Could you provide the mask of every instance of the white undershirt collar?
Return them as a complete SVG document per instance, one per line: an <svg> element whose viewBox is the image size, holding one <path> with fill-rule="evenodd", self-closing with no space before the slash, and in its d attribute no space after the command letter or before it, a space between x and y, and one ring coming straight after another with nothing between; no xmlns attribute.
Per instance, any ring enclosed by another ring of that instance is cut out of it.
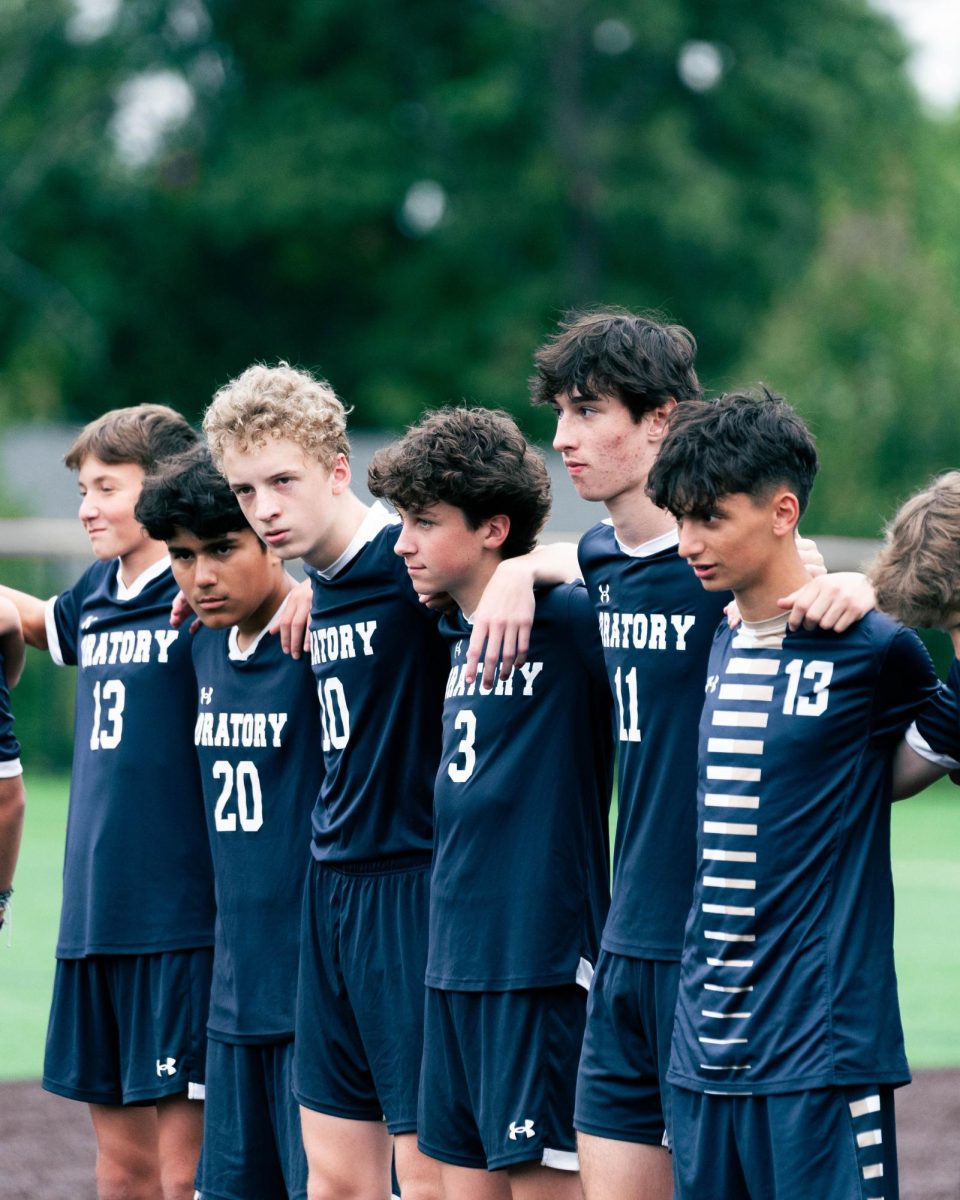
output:
<svg viewBox="0 0 960 1200"><path fill-rule="evenodd" d="M161 575L170 567L170 556L165 556L148 567L135 578L130 585L125 585L121 577L120 571L121 561L118 557L115 561L116 569L116 597L118 601L125 602L133 599L141 593L148 584Z"/></svg>
<svg viewBox="0 0 960 1200"><path fill-rule="evenodd" d="M381 530L390 525L399 523L400 517L390 512L380 501L374 501L354 536L342 554L331 564L322 570L314 568L314 573L324 580L330 580L340 573Z"/></svg>
<svg viewBox="0 0 960 1200"><path fill-rule="evenodd" d="M628 547L621 541L614 527L614 533L618 548L629 557L642 558L650 557L665 550L671 549L679 544L679 533L677 529L673 529L646 541L635 547ZM610 525L613 529L613 522L611 518L606 518L603 523Z"/></svg>
<svg viewBox="0 0 960 1200"><path fill-rule="evenodd" d="M278 608L244 651L239 646L239 633L236 625L230 628L228 638L228 658L232 661L246 661L252 657L271 626L281 614L289 601L291 593L289 591Z"/></svg>

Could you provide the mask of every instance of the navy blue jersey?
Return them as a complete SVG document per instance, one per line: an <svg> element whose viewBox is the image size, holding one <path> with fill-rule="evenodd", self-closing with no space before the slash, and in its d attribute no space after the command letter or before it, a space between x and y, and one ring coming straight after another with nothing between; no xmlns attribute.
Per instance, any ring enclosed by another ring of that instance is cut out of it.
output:
<svg viewBox="0 0 960 1200"><path fill-rule="evenodd" d="M603 948L626 956L679 961L696 864L696 731L703 702L703 686L713 633L731 594L706 592L677 551L677 533L670 533L629 552L620 546L611 523L604 521L587 532L578 546L581 570L598 617L609 684L615 698L615 725L619 741L619 807L614 849L612 906L603 934Z"/></svg>
<svg viewBox="0 0 960 1200"><path fill-rule="evenodd" d="M178 589L165 558L147 570L127 590L118 579L118 560L94 563L74 586L48 603L46 624L50 654L57 664L78 666L73 763L63 879L63 899L57 955L62 958L186 949L212 945L214 916L212 868L204 820L199 771L192 743L197 698L187 629L170 629L170 606Z"/></svg>
<svg viewBox="0 0 960 1200"><path fill-rule="evenodd" d="M775 1093L860 1083L900 1083L908 1080L893 961L893 898L890 856L891 759L906 727L940 689L930 658L915 635L875 611L842 634L813 630L785 634L785 617L733 632L721 626L711 653L700 732L699 861L693 903L688 917L669 1075L670 1083L700 1091Z"/></svg>
<svg viewBox="0 0 960 1200"><path fill-rule="evenodd" d="M303 880L309 860L310 816L322 778L322 761L317 752L319 725L316 691L308 660L293 660L281 651L279 638L265 633L244 652L239 649L235 630L201 630L194 636L193 653L199 696L194 737L202 773L207 824L213 856L217 909L215 951L208 1031L215 1038L237 1043L276 1040L293 1035Z"/></svg>
<svg viewBox="0 0 960 1200"><path fill-rule="evenodd" d="M907 734L907 740L912 749L923 757L951 771L960 768L960 660L954 659L950 669L948 687L942 689L937 703L929 705L925 708Z"/></svg>
<svg viewBox="0 0 960 1200"><path fill-rule="evenodd" d="M0 778L11 778L22 773L20 761L20 747L13 730L13 719L5 671L5 661L2 651L0 651Z"/></svg>
<svg viewBox="0 0 960 1200"><path fill-rule="evenodd" d="M308 570L314 586L310 634L311 659L320 698L325 775L312 818L314 857L322 861L362 861L421 853L428 857L432 844L432 795L440 742L440 711L448 660L434 614L419 602L402 559L393 552L401 527L382 505L375 503L344 555L326 571Z"/></svg>
<svg viewBox="0 0 960 1200"><path fill-rule="evenodd" d="M435 791L435 847L431 891L427 985L442 989L497 991L575 983L581 958L595 962L609 898L608 816L612 775L611 703L600 657L595 618L584 588L577 583L539 592L527 663L490 689L464 683L470 625L460 616L442 619L441 628L450 648L450 667L443 710L443 747Z"/></svg>

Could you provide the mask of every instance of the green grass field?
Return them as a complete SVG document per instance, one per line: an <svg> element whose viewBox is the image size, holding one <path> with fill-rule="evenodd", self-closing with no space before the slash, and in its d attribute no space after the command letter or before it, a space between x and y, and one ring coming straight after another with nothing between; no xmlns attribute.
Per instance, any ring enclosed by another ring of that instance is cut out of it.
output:
<svg viewBox="0 0 960 1200"><path fill-rule="evenodd" d="M897 964L908 1054L914 1067L960 1066L960 956L956 948L956 931L960 924L960 792L944 781L922 796L894 807L894 855L897 892ZM11 946L5 928L0 934L0 1012L5 1030L0 1058L0 1079L26 1079L40 1076L59 910L67 786L65 778L28 778L28 810L23 849L17 875Z"/></svg>

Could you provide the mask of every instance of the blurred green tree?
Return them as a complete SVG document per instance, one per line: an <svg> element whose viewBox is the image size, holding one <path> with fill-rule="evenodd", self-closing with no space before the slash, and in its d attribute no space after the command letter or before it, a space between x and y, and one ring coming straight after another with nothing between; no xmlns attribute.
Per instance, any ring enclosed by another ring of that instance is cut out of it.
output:
<svg viewBox="0 0 960 1200"><path fill-rule="evenodd" d="M604 303L661 308L696 330L706 382L723 381L744 358L765 315L806 271L833 205L872 212L886 201L891 161L925 123L902 70L905 50L895 29L863 0L751 1L608 0L419 0L416 5L387 0L127 0L99 36L79 27L73 4L41 0L0 8L6 66L0 81L0 162L6 182L0 206L0 407L80 418L135 399L165 400L196 416L217 385L255 359L286 358L325 372L365 425L400 424L429 404L464 398L513 408L541 433L549 418L525 410L530 352L567 306ZM164 84L183 101L180 122L154 144L136 129L134 97Z"/></svg>

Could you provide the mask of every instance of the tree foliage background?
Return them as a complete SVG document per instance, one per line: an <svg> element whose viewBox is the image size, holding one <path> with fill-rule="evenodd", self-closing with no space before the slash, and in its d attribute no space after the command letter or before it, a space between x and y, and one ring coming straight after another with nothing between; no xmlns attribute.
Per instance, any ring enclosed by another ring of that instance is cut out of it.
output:
<svg viewBox="0 0 960 1200"><path fill-rule="evenodd" d="M906 48L891 22L856 0L471 0L0 0L0 417L86 419L112 406L152 399L197 417L217 386L255 360L287 359L325 374L365 426L398 427L429 405L463 399L513 409L534 435L547 435L550 416L526 406L530 354L567 307L613 303L662 310L697 333L703 381L713 391L761 379L784 392L815 425L825 462L810 525L822 531L874 535L898 501L933 472L960 462L960 237L960 127L923 111L904 71ZM176 103L165 133L142 113Z"/></svg>

